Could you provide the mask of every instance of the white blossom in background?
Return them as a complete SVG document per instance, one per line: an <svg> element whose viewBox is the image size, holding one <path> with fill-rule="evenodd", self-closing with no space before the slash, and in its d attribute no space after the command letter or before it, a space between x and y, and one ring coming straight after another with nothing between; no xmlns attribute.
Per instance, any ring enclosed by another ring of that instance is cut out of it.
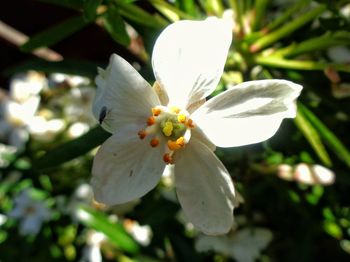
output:
<svg viewBox="0 0 350 262"><path fill-rule="evenodd" d="M3 214L0 214L0 227L7 222L7 216Z"/></svg>
<svg viewBox="0 0 350 262"><path fill-rule="evenodd" d="M257 260L260 256L262 251L268 246L271 241L273 237L272 233L269 229L263 228L243 228L224 236L211 236L201 235L197 238L196 242L195 247L198 252L203 252L214 251L225 255L230 257L234 259L238 262L253 262Z"/></svg>
<svg viewBox="0 0 350 262"><path fill-rule="evenodd" d="M124 219L123 223L126 230L129 234L131 234L136 241L143 246L146 246L150 244L151 240L153 234L150 226L148 225L140 225L137 221L129 219Z"/></svg>
<svg viewBox="0 0 350 262"><path fill-rule="evenodd" d="M50 220L51 214L50 210L45 204L44 200L37 200L33 198L28 190L24 190L14 198L14 208L8 213L8 217L18 219L19 221L19 231L21 235L34 235L38 234L41 228L43 222Z"/></svg>
<svg viewBox="0 0 350 262"><path fill-rule="evenodd" d="M101 246L107 239L105 235L103 233L92 230L90 230L87 235L86 245L83 249L83 255L81 259L80 258L80 262L101 262L103 261L101 251Z"/></svg>
<svg viewBox="0 0 350 262"><path fill-rule="evenodd" d="M246 82L233 87L209 100L204 101L215 89L222 74L232 38L232 24L226 20L211 17L203 21L181 21L171 24L160 34L153 49L152 62L156 83L152 88L131 65L118 55L111 55L110 63L106 70L100 69L96 81L98 87L93 107L93 113L104 129L114 134L100 147L94 159L92 171L92 184L96 200L105 204L112 205L123 203L143 196L157 185L167 165L174 165L175 183L177 196L185 214L196 228L207 234L226 234L232 226L235 197L234 187L229 173L214 153L215 147L232 147L261 142L274 135L284 118L294 118L296 113L295 100L302 89L300 85L284 80L267 80Z"/></svg>
<svg viewBox="0 0 350 262"><path fill-rule="evenodd" d="M288 181L296 181L304 184L311 185L332 185L335 181L335 175L333 171L323 166L316 164L311 164L301 163L294 166L289 165L285 164L278 165L277 175L281 178Z"/></svg>

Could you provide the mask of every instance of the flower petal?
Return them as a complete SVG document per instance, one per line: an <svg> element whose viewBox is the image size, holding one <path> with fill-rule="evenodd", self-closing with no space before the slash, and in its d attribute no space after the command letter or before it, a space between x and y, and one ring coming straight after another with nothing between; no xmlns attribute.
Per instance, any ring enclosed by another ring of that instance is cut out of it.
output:
<svg viewBox="0 0 350 262"><path fill-rule="evenodd" d="M228 51L230 45L232 40L232 25L228 22L222 19L212 17L202 21L188 21L184 20L172 24L165 29L158 38L153 49L152 61L154 73L158 82L165 87L169 95L171 104L183 108L204 98L214 91L222 74Z"/></svg>
<svg viewBox="0 0 350 262"><path fill-rule="evenodd" d="M274 135L282 122L283 118L293 118L296 114L296 109L295 100L300 94L302 87L292 82L284 80L261 80L246 82L238 85L209 100L195 112L191 117L213 143L220 147L229 147L245 145L263 141Z"/></svg>
<svg viewBox="0 0 350 262"><path fill-rule="evenodd" d="M228 232L231 228L233 224L234 192L234 187L232 181L228 172L222 163L208 147L199 140L193 137L185 148L176 154L175 165L175 184L178 197L185 214L194 225L196 227L203 232L210 235L223 234Z"/></svg>
<svg viewBox="0 0 350 262"><path fill-rule="evenodd" d="M163 160L164 148L160 147L152 148L146 138L141 141L137 135L138 127L133 126L121 129L107 140L104 143L100 148L94 159L92 171L93 176L91 181L93 188L95 199L100 202L110 205L125 203L140 197L144 195L156 186L165 168L165 164Z"/></svg>
<svg viewBox="0 0 350 262"><path fill-rule="evenodd" d="M99 69L99 74L96 78L97 92L93 105L93 113L96 119L101 122L103 127L108 131L112 133L116 131L120 127L131 122L145 121L149 116L151 112L151 108L161 104L156 93L152 88L132 66L120 56L113 54L110 59L110 62L106 70Z"/></svg>

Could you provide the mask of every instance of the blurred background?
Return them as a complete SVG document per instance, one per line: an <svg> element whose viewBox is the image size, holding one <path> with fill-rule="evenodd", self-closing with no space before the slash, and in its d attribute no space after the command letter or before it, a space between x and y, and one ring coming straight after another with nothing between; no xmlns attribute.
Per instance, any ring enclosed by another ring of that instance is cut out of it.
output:
<svg viewBox="0 0 350 262"><path fill-rule="evenodd" d="M126 0L2 0L0 13L0 261L219 261L350 261L350 154L349 150L350 82L350 1L272 0L175 0L171 1L157 0L140 1ZM301 84L304 88L298 103L297 117L293 120L285 120L275 136L264 143L229 149L217 149L216 153L230 172L239 196L235 212L235 225L227 235L211 237L196 231L183 215L175 194L173 177L165 175L157 187L141 199L123 205L107 207L94 201L90 185L92 159L98 146L110 135L99 127L90 110L96 87L94 81L98 66L105 67L112 52L127 59L152 85L154 81L150 60L155 39L168 24L183 19L201 20L209 16L223 17L234 20L233 41L222 78L213 96L241 82L259 79L287 79Z"/></svg>

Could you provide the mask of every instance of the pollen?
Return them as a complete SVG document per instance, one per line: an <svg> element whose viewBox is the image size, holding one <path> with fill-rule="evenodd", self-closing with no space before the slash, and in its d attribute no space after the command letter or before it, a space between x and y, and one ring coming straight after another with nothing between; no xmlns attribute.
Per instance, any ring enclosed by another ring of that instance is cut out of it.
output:
<svg viewBox="0 0 350 262"><path fill-rule="evenodd" d="M166 153L165 155L164 153L163 160L166 164L172 164L173 162L173 160L170 154L169 153Z"/></svg>
<svg viewBox="0 0 350 262"><path fill-rule="evenodd" d="M176 141L170 140L168 140L167 144L169 149L172 151L178 150L178 149L182 148L185 144L185 142L184 137L182 137L178 138Z"/></svg>
<svg viewBox="0 0 350 262"><path fill-rule="evenodd" d="M155 122L155 118L156 117L152 116L150 117L149 117L147 121L147 125L150 126L154 124Z"/></svg>
<svg viewBox="0 0 350 262"><path fill-rule="evenodd" d="M179 114L177 117L178 122L183 123L187 122L186 121L186 115L182 114Z"/></svg>
<svg viewBox="0 0 350 262"><path fill-rule="evenodd" d="M173 123L169 121L168 121L166 122L165 123L165 124L162 130L164 135L169 137L169 135L170 137L173 131Z"/></svg>
<svg viewBox="0 0 350 262"><path fill-rule="evenodd" d="M145 131L143 130L142 130L138 132L138 135L140 139L144 139L146 136L147 135Z"/></svg>
<svg viewBox="0 0 350 262"><path fill-rule="evenodd" d="M150 142L150 145L153 147L157 147L159 144L159 140L157 138L153 138Z"/></svg>
<svg viewBox="0 0 350 262"><path fill-rule="evenodd" d="M152 108L152 112L153 116L159 116L161 114L162 110L159 108Z"/></svg>

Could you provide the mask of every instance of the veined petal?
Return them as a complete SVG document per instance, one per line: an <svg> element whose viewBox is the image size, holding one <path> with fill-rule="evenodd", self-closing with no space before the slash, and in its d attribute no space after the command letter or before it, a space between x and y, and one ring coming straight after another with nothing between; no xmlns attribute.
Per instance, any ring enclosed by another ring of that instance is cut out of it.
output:
<svg viewBox="0 0 350 262"><path fill-rule="evenodd" d="M124 203L140 197L144 195L156 186L165 168L165 164L163 160L164 148L160 147L152 148L147 141L139 139L137 133L138 127L134 126L130 127L121 129L107 140L104 143L100 148L94 159L92 171L93 176L91 181L94 193L95 199L100 202L111 205Z"/></svg>
<svg viewBox="0 0 350 262"><path fill-rule="evenodd" d="M234 188L233 183L228 172L222 163L208 147L194 136L186 147L176 154L175 167L175 183L177 195L185 214L194 225L197 228L203 232L210 235L222 234L226 233L231 229L233 222L234 194Z"/></svg>
<svg viewBox="0 0 350 262"><path fill-rule="evenodd" d="M153 89L131 65L121 57L115 54L110 57L110 62L106 70L99 69L99 74L96 78L97 92L93 105L93 114L98 121L102 122L102 126L108 131L112 133L116 131L120 127L128 123L133 122L145 121L148 117L151 111L151 108L161 104L156 93Z"/></svg>
<svg viewBox="0 0 350 262"><path fill-rule="evenodd" d="M153 49L152 61L154 73L158 82L165 87L169 95L170 100L170 104L185 108L191 104L206 97L213 92L217 85L222 74L228 51L230 45L232 40L232 24L222 19L212 17L202 21L187 21L185 20L173 23L164 30L158 38Z"/></svg>
<svg viewBox="0 0 350 262"><path fill-rule="evenodd" d="M220 147L231 147L245 145L260 142L269 138L275 134L284 118L293 118L296 114L296 109L295 100L300 94L302 87L292 82L284 80L261 80L246 82L238 85L209 100L194 113L191 117L213 143Z"/></svg>

